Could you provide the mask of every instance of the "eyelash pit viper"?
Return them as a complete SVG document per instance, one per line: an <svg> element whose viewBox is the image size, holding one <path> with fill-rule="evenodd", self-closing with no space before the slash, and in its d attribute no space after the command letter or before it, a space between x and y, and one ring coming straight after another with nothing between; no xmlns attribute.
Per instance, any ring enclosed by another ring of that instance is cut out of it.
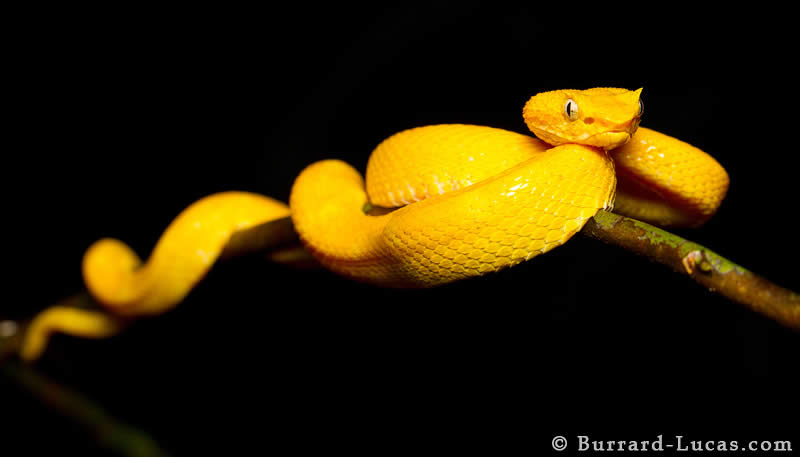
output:
<svg viewBox="0 0 800 457"><path fill-rule="evenodd" d="M598 210L606 209L663 227L699 226L714 214L728 190L728 175L716 160L695 146L638 125L642 115L641 89L595 88L586 90L556 90L535 95L523 106L523 119L535 137L489 127L457 124L419 127L397 133L376 146L367 164L366 183L357 170L340 160L326 160L309 165L295 180L288 205L268 197L246 192L225 192L209 196L190 205L167 228L145 264L124 242L104 238L87 249L82 266L85 283L92 296L112 313L106 313L55 306L40 313L30 324L20 353L25 360L39 358L52 331L97 338L115 334L129 317L159 314L178 304L211 267L234 232L290 215L304 247L324 266L346 277L388 287L429 287L506 268L546 252L568 241ZM395 209L376 216L363 211L366 205Z"/></svg>

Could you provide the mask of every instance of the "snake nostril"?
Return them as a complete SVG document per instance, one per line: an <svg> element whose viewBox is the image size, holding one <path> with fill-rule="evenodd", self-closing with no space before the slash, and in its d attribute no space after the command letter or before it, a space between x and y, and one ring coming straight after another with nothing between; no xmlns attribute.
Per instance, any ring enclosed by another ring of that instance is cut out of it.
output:
<svg viewBox="0 0 800 457"><path fill-rule="evenodd" d="M593 123L594 121L594 119L590 117L588 117L584 119L584 123L588 125Z"/></svg>

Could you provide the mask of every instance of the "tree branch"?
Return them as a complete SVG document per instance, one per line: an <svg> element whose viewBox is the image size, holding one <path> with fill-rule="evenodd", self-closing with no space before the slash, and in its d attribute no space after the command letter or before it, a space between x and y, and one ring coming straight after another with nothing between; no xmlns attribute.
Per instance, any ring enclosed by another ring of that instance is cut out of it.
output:
<svg viewBox="0 0 800 457"><path fill-rule="evenodd" d="M300 242L290 217L286 217L258 225L247 229L236 232L229 239L220 255L220 259L225 259L260 252L268 252L296 245Z"/></svg>
<svg viewBox="0 0 800 457"><path fill-rule="evenodd" d="M800 331L800 295L751 272L703 246L656 227L637 220L601 210L581 229L583 235L617 246L653 261L665 265L676 272L687 276L699 284L781 324ZM244 255L264 253L274 260L285 261L306 266L314 264L313 259L303 248L293 227L291 218L287 217L235 232L219 257L225 259ZM94 309L102 308L84 291L60 302L60 305Z"/></svg>
<svg viewBox="0 0 800 457"><path fill-rule="evenodd" d="M583 227L581 234L617 246L671 268L675 272L688 276L699 284L779 323L800 331L800 295L751 272L703 246L646 223L604 211L600 211ZM230 244L225 249L223 257L273 249L298 240L293 230L290 217L257 226L236 234L232 237L234 248L229 250Z"/></svg>
<svg viewBox="0 0 800 457"><path fill-rule="evenodd" d="M781 287L764 278L749 271L703 246L643 222L604 211L599 211L584 227L581 232L587 236L622 248L667 266L676 272L690 277L697 283L777 322L795 330L800 330L800 295L790 290Z"/></svg>
<svg viewBox="0 0 800 457"><path fill-rule="evenodd" d="M751 272L703 246L656 227L637 220L601 210L585 224L581 234L614 245L667 266L677 273L688 276L699 284L775 321L794 330L800 330L800 295ZM234 233L220 255L221 259L260 253L267 254L272 260L283 261L304 266L317 265L300 243L289 216L259 225ZM92 309L103 309L84 291L58 303L58 305ZM0 345L0 363L9 356L8 345Z"/></svg>
<svg viewBox="0 0 800 457"><path fill-rule="evenodd" d="M747 270L703 246L643 222L600 210L581 230L584 235L619 247L667 266L676 272L688 276L699 284L775 321L794 330L800 330L800 295L777 285ZM48 380L30 368L10 359L19 348L20 338L25 326L21 324L15 335L8 337L0 336L0 373L12 379L35 395L43 402L94 431L103 444L126 455L166 455L149 436L127 425L118 423L100 408L87 399ZM221 259L250 254L284 252L286 257L296 260L308 260L294 230L289 217L260 225L234 234L222 253ZM59 305L83 308L101 308L85 291L61 301Z"/></svg>
<svg viewBox="0 0 800 457"><path fill-rule="evenodd" d="M13 381L22 388L30 393L45 405L66 417L80 424L95 437L99 445L122 456L139 457L168 457L168 453L160 447L154 439L144 432L127 424L119 422L100 407L87 398L52 381L28 366L15 361L0 361L0 374ZM44 435L41 439L48 439Z"/></svg>

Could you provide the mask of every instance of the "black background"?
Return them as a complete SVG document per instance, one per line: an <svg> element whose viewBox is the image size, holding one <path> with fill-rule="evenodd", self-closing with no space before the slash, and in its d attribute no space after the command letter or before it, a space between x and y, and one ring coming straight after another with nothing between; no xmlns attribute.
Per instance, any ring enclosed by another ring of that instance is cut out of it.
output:
<svg viewBox="0 0 800 457"><path fill-rule="evenodd" d="M663 9L591 12L545 10L533 4L521 8L462 1L457 6L405 5L401 7L285 5L256 10L188 7L27 11L16 17L6 64L9 124L5 152L5 215L9 264L1 313L18 319L81 289L79 258L92 241L105 236L120 237L145 257L171 219L190 202L213 192L235 189L259 192L286 200L294 177L306 165L324 158L343 158L363 171L371 149L386 136L408 127L451 122L480 124L526 132L520 109L529 96L544 90L609 86L644 89L644 125L681 138L713 154L730 171L731 189L718 214L703 229L680 233L793 290L800 290L795 232L797 157L793 27L780 11L727 11L724 15ZM219 264L181 306L166 315L138 323L117 338L98 342L57 336L37 368L100 403L115 417L145 429L176 456L207 451L304 454L312 449L381 455L398 450L448 452L479 449L498 455L513 447L526 452L549 452L552 436L588 434L599 439L649 439L674 432L700 439L789 439L800 377L799 336L644 259L579 236L554 252L501 273L427 291L387 291L349 282L325 272L295 271L250 258ZM89 435L4 381L0 383L16 422L12 435L34 455L52 448L88 455L101 454Z"/></svg>

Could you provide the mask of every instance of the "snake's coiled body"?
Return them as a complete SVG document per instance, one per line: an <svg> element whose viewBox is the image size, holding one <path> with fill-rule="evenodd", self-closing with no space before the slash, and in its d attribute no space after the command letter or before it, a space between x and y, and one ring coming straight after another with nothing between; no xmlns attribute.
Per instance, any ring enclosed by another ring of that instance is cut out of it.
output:
<svg viewBox="0 0 800 457"><path fill-rule="evenodd" d="M467 162L479 160L482 154L501 164L503 156L510 166L496 173L491 170L454 177L436 173L437 167L405 173L407 179L397 178L395 191L384 185L372 186L374 194L366 195L364 181L356 170L341 161L324 161L311 165L299 175L292 190L290 205L295 226L303 241L325 266L346 276L386 286L431 286L508 267L558 246L574 235L597 210L608 207L613 199L616 182L613 162L602 149L578 145L545 148L539 140L512 132L470 125L441 125L408 130L390 138L375 150L372 157L380 163L399 141L411 152L435 148L439 160L452 162L454 156L462 156L465 163L454 165L451 170L469 169ZM384 216L365 215L361 207L367 201L386 203L394 199L420 198L414 188L427 185L425 198ZM474 184L463 183L466 179L475 180ZM438 139L431 145L430 138Z"/></svg>
<svg viewBox="0 0 800 457"><path fill-rule="evenodd" d="M145 264L121 241L105 239L89 248L83 262L84 277L90 293L116 316L156 314L175 306L210 269L233 232L291 214L293 223L305 246L325 267L353 279L391 287L428 287L501 269L546 252L568 241L598 210L614 206L616 212L663 226L698 226L715 213L728 189L728 174L709 154L679 140L639 126L642 110L640 91L610 88L543 92L531 98L522 110L525 122L537 138L489 127L456 124L421 127L401 132L380 143L369 159L366 183L356 170L341 161L329 160L310 165L295 179L289 206L267 197L240 191L211 195L191 205L171 224ZM98 313L76 312L55 307L35 318L27 334L22 357L33 360L42 352L49 332L55 330L99 337L115 333L120 327L114 318ZM396 209L380 215L365 214L364 205Z"/></svg>

